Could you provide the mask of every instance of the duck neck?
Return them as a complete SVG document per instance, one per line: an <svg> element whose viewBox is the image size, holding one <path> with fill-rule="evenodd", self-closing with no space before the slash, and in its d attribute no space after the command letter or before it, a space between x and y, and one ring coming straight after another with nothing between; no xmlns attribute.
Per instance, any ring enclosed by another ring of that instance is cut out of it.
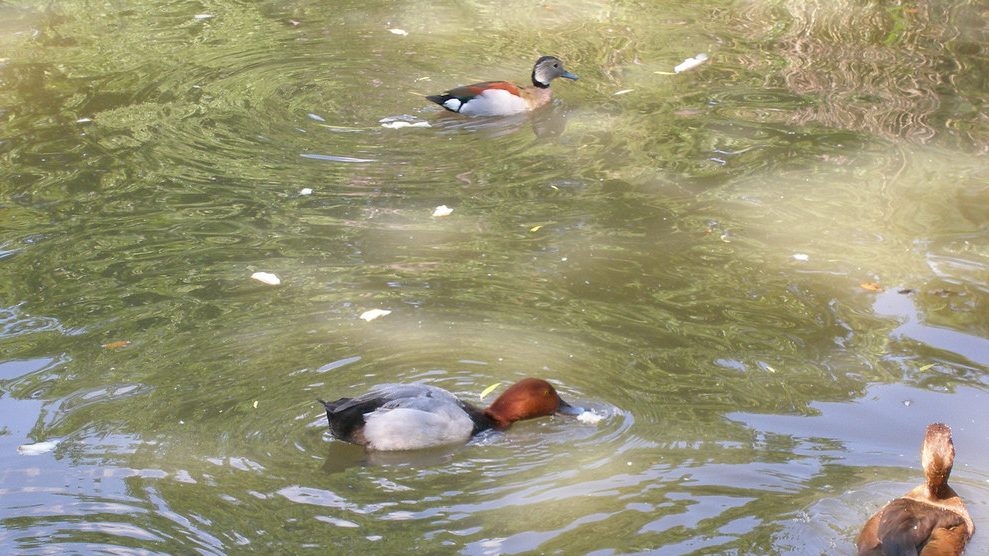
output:
<svg viewBox="0 0 989 556"><path fill-rule="evenodd" d="M500 428L498 420L489 415L486 410L481 410L469 404L462 403L461 406L471 419L473 423L472 435L475 435L486 430L494 428Z"/></svg>
<svg viewBox="0 0 989 556"><path fill-rule="evenodd" d="M551 85L548 83L543 83L537 79L535 70L533 70L531 78L532 83L534 87L541 89L548 89Z"/></svg>
<svg viewBox="0 0 989 556"><path fill-rule="evenodd" d="M948 496L949 487L947 481L951 471L951 468L939 464L942 463L937 461L938 465L931 465L925 471L927 489L930 496L940 499Z"/></svg>
<svg viewBox="0 0 989 556"><path fill-rule="evenodd" d="M931 498L938 499L943 499L949 497L948 493L949 489L947 483L943 481L928 481L927 486L928 493Z"/></svg>
<svg viewBox="0 0 989 556"><path fill-rule="evenodd" d="M531 109L538 108L547 104L551 99L552 92L550 88L546 87L547 88L529 88L525 90L523 96Z"/></svg>
<svg viewBox="0 0 989 556"><path fill-rule="evenodd" d="M490 411L490 408L484 410L483 414L485 418L490 424L490 428L494 428L500 430L506 429L511 425L511 421L503 419L499 417L495 414Z"/></svg>

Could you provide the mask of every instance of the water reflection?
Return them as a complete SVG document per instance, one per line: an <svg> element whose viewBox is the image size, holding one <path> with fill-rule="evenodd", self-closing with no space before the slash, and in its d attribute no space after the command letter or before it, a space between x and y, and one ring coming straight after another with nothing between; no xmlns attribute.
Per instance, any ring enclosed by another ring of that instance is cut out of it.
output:
<svg viewBox="0 0 989 556"><path fill-rule="evenodd" d="M100 11L76 1L0 8L0 481L0 552L297 553L503 552L844 553L874 507L915 482L917 430L933 419L953 424L959 452L956 483L978 521L988 505L986 439L977 424L987 375L986 207L985 10L978 4L948 1L916 6L810 2L765 3L475 2L455 9L432 3L339 3L169 4ZM472 399L487 385L530 375L552 378L566 397L608 416L596 426L556 417L523 424L454 449L416 454L372 454L328 438L316 397L360 391L381 382L425 381ZM537 114L493 120L460 118L428 107L419 90L424 77L511 74L541 52L557 52L583 78ZM701 51L711 60L688 73L667 75L674 64ZM432 127L387 129L381 120L397 115ZM278 288L249 279L258 270L279 274ZM54 449L27 457L16 449L47 442ZM358 317L372 307L393 311L371 323ZM449 216L433 217L437 205L454 208ZM986 550L977 533L970 552Z"/></svg>
<svg viewBox="0 0 989 556"><path fill-rule="evenodd" d="M800 1L786 3L779 7L755 2L732 15L743 16L738 22L757 40L765 36L766 25L776 21L780 31L772 35L772 52L785 65L779 75L789 91L815 101L812 105L788 114L789 121L802 124L813 123L840 129L865 131L879 136L925 143L937 138L943 142L954 142L959 135L964 137L964 146L985 152L986 138L974 123L979 117L975 111L959 107L957 103L968 104L967 92L956 95L960 83L968 79L973 68L959 54L971 50L972 40L984 44L985 28L971 23L982 19L981 7L944 3L907 6L864 5L851 2ZM943 93L949 88L955 90L951 96Z"/></svg>
<svg viewBox="0 0 989 556"><path fill-rule="evenodd" d="M890 334L894 337L903 337L920 342L933 348L962 356L975 365L989 366L989 339L983 338L958 331L924 324L921 320L917 309L910 298L898 292L885 292L875 301L875 310L877 314L897 317L905 321Z"/></svg>
<svg viewBox="0 0 989 556"><path fill-rule="evenodd" d="M327 473L338 473L358 465L386 466L391 465L407 466L419 468L439 466L450 462L455 452L463 447L444 447L432 449L403 452L389 452L365 451L361 446L340 446L344 442L337 441L332 443L326 457L322 470Z"/></svg>
<svg viewBox="0 0 989 556"><path fill-rule="evenodd" d="M432 121L434 126L439 127L441 135L451 135L455 136L463 132L479 133L483 137L487 139L494 139L515 133L523 129L530 129L536 137L544 139L556 138L562 135L566 129L568 119L572 114L557 102L545 107L531 114L521 114L504 117L489 117L467 118L444 110L436 114Z"/></svg>

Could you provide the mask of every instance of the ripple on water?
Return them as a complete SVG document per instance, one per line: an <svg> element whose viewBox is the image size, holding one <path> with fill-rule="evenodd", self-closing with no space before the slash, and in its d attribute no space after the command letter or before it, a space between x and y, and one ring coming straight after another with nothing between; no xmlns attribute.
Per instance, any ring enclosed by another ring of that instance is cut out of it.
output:
<svg viewBox="0 0 989 556"><path fill-rule="evenodd" d="M11 339L21 336L45 332L65 332L66 330L57 318L31 315L27 312L23 303L10 307L0 307L0 339Z"/></svg>
<svg viewBox="0 0 989 556"><path fill-rule="evenodd" d="M904 489L915 423L946 414L958 428L958 487L985 507L984 432L966 411L983 406L985 229L983 154L982 13L971 3L922 4L918 10L850 2L743 2L713 11L697 3L554 2L461 3L456 11L428 3L263 4L212 2L199 13L182 3L103 11L69 0L34 9L1 7L3 53L3 220L0 252L8 309L0 309L0 503L5 516L0 551L208 553L312 551L402 553L414 545L424 551L588 553L845 552L868 506ZM380 382L424 381L476 402L484 386L530 375L550 378L566 399L606 416L595 425L559 415L480 435L466 445L402 454L377 454L331 439L317 398L352 395ZM427 104L421 96L474 78L523 77L534 53L553 47L584 79L557 89L558 102L537 114L493 120L459 118ZM858 287L867 279L916 290L898 303ZM703 49L712 59L689 74L654 74ZM380 119L402 114L433 127L386 130ZM15 447L58 439L55 450L27 458ZM249 279L255 270L279 273L277 289ZM366 323L358 315L376 307L392 313ZM912 384L904 392L868 386L890 381ZM430 216L438 204L455 209L447 218Z"/></svg>

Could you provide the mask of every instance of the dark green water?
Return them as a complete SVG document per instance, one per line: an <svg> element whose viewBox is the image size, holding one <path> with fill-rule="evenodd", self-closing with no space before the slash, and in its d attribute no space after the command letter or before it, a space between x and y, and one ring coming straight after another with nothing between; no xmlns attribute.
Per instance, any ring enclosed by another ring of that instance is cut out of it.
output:
<svg viewBox="0 0 989 556"><path fill-rule="evenodd" d="M989 80L989 5L984 2L495 2L68 2L0 2L0 552L13 554L464 553L848 554L861 524L881 505L920 482L919 446L925 424L940 419L952 425L959 457L952 479L977 524L969 554L989 553ZM608 416L596 425L559 417L527 422L453 450L372 456L328 437L316 399L353 395L378 382L425 381L474 401L486 386L524 376L550 378L564 396ZM490 120L451 118L419 96L481 79L525 79L539 54L557 54L581 80L555 84L555 104L532 116ZM672 66L703 51L711 60L694 70L671 76ZM380 121L395 116L432 125L389 130ZM283 283L272 287L249 278L255 271L275 272ZM367 323L359 315L376 307L392 313ZM431 216L439 204L454 209L448 217Z"/></svg>

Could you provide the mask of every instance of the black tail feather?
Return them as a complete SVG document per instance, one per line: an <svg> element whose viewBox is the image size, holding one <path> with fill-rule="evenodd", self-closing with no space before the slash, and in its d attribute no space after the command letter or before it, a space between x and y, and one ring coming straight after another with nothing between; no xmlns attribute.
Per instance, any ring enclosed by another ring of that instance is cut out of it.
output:
<svg viewBox="0 0 989 556"><path fill-rule="evenodd" d="M431 95L424 97L433 102L442 106L443 104L452 98L450 95L442 95Z"/></svg>
<svg viewBox="0 0 989 556"><path fill-rule="evenodd" d="M342 398L329 402L320 399L316 400L323 405L326 410L329 428L334 437L350 442L360 444L365 444L360 430L364 424L364 414L373 411L378 404L374 399L361 403L346 405L351 402L353 398Z"/></svg>
<svg viewBox="0 0 989 556"><path fill-rule="evenodd" d="M351 400L351 398L341 398L332 402L328 402L321 399L316 400L321 403L327 411L331 413L336 410L338 406Z"/></svg>

